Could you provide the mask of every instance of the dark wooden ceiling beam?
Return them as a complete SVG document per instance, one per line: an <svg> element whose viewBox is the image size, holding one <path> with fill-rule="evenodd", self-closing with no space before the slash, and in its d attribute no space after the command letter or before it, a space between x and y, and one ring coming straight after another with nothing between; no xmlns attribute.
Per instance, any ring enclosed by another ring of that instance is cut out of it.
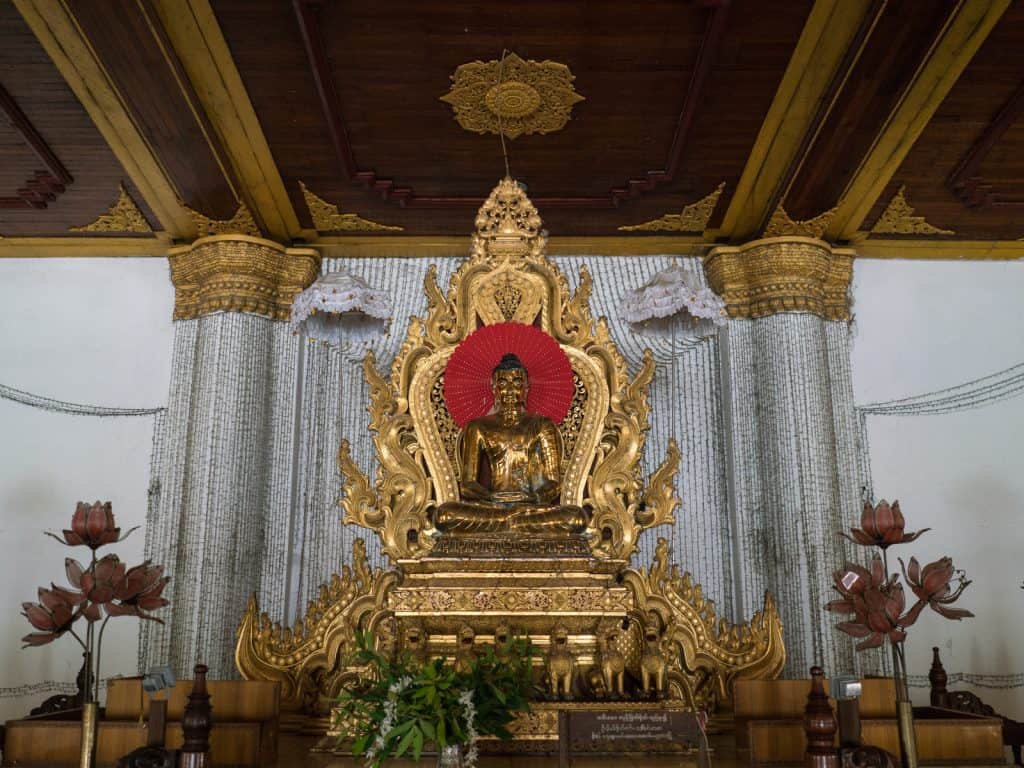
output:
<svg viewBox="0 0 1024 768"><path fill-rule="evenodd" d="M946 186L954 194L967 206L973 208L1006 207L1024 207L1024 201L1007 198L981 176L981 166L988 155L1010 127L1016 123L1024 113L1024 81L1023 80L1007 101L987 126L947 179Z"/></svg>
<svg viewBox="0 0 1024 768"><path fill-rule="evenodd" d="M343 115L343 107L330 65L319 18L325 0L293 0L293 6L315 86L340 171L347 178L360 184L378 196L403 206L433 209L475 209L485 198L477 196L419 196L412 187L381 176L374 170L360 168L352 147ZM670 183L676 178L703 95L703 91L724 35L728 16L729 0L706 0L698 5L706 15L705 26L664 167L628 180L623 185L611 188L605 196L535 197L533 203L546 209L607 209L617 207L620 201L652 191L662 184Z"/></svg>
<svg viewBox="0 0 1024 768"><path fill-rule="evenodd" d="M316 235L302 229L266 139L209 0L144 0L147 7L151 4L159 19L160 34L166 35L173 50L173 58L180 63L198 101L201 118L216 137L217 143L239 186L238 197L244 200L255 218L269 236L281 242Z"/></svg>
<svg viewBox="0 0 1024 768"><path fill-rule="evenodd" d="M862 157L838 199L838 204L825 234L826 239L834 242L850 240L856 236L863 222L939 106L1009 5L1011 0L959 0L917 68L895 107L887 117L866 153Z"/></svg>
<svg viewBox="0 0 1024 768"><path fill-rule="evenodd" d="M195 225L182 206L176 188L156 154L132 118L119 92L65 4L51 0L14 0L14 4L102 135L163 228L173 237L187 239L195 236Z"/></svg>
<svg viewBox="0 0 1024 768"><path fill-rule="evenodd" d="M215 220L229 219L237 212L242 186L232 168L220 138L214 130L158 18L147 0L107 0L97 3L87 0L64 0L91 47L112 79L131 117L169 176L183 202L191 208Z"/></svg>
<svg viewBox="0 0 1024 768"><path fill-rule="evenodd" d="M706 234L717 239L741 242L758 236L783 196L801 162L802 155L827 116L850 69L855 63L884 3L873 0L816 0L759 133L719 228Z"/></svg>

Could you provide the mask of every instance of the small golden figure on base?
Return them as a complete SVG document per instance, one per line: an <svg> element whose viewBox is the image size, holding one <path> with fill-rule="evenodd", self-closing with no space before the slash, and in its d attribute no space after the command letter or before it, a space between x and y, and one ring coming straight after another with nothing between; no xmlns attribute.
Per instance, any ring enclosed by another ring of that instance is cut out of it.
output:
<svg viewBox="0 0 1024 768"><path fill-rule="evenodd" d="M641 658L641 683L644 694L661 699L665 697L666 691L667 662L662 650L662 639L660 629L660 621L656 614L650 613L644 628L644 647Z"/></svg>
<svg viewBox="0 0 1024 768"><path fill-rule="evenodd" d="M602 675L607 692L613 698L624 698L625 694L624 674L625 670L625 658L615 645L619 632L611 629L605 636L599 638L600 664Z"/></svg>
<svg viewBox="0 0 1024 768"><path fill-rule="evenodd" d="M549 695L553 698L569 698L571 694L576 662L568 647L568 631L563 625L557 625L551 635L551 644L546 659L546 680Z"/></svg>
<svg viewBox="0 0 1024 768"><path fill-rule="evenodd" d="M472 670L472 666L477 656L476 650L474 646L475 638L475 632L469 625L463 625L460 629L457 636L457 645L454 664L456 671L461 674L469 674Z"/></svg>

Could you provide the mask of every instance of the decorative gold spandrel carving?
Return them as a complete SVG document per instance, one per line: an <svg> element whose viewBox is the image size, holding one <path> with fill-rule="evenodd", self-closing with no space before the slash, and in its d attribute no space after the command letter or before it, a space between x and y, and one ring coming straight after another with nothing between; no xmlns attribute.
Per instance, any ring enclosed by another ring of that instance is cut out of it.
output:
<svg viewBox="0 0 1024 768"><path fill-rule="evenodd" d="M511 52L503 60L477 61L461 65L454 72L450 91L439 98L454 107L455 118L464 130L479 133L501 133L512 140L523 134L545 134L562 129L570 118L573 105L585 99L574 90L572 83L575 79L567 66L558 62L525 60Z"/></svg>
<svg viewBox="0 0 1024 768"><path fill-rule="evenodd" d="M320 258L315 250L307 248L287 248L271 241L242 235L204 237L187 246L172 248L168 253L172 281L175 287L174 320L192 319L219 311L243 312L279 320L288 319L295 295L313 283L319 272Z"/></svg>
<svg viewBox="0 0 1024 768"><path fill-rule="evenodd" d="M755 318L783 312L808 312L829 320L848 320L850 316L849 288L851 280L854 252L850 249L834 247L820 240L798 237L759 240L739 246L718 246L705 257L704 265L710 287L724 299L731 318Z"/></svg>
<svg viewBox="0 0 1024 768"><path fill-rule="evenodd" d="M798 221L793 220L786 211L781 201L773 213L763 233L762 238L770 238L788 236L795 236L819 239L823 236L836 212L837 207L824 212L808 220Z"/></svg>
<svg viewBox="0 0 1024 768"><path fill-rule="evenodd" d="M702 233L706 228L720 197L726 186L725 182L721 182L716 189L703 198L692 204L685 206L680 214L666 214L659 218L636 225L627 225L618 227L618 231L669 231L689 233Z"/></svg>
<svg viewBox="0 0 1024 768"><path fill-rule="evenodd" d="M905 195L906 188L903 184L890 201L888 205L871 230L871 234L889 234L912 235L932 234L943 235L954 235L955 231L936 227L928 223L923 216L914 216L915 210L908 202Z"/></svg>
<svg viewBox="0 0 1024 768"><path fill-rule="evenodd" d="M300 186L315 229L321 233L342 231L346 232L401 231L405 230L402 226L385 225L366 219L354 213L340 213L338 207L324 200L308 189L304 183L300 181Z"/></svg>
<svg viewBox="0 0 1024 768"><path fill-rule="evenodd" d="M90 232L152 234L153 230L137 205L123 185L120 184L118 198L111 206L107 213L100 216L92 223L82 226L69 228L69 232Z"/></svg>
<svg viewBox="0 0 1024 768"><path fill-rule="evenodd" d="M694 583L689 573L680 574L677 566L669 562L669 547L665 538L659 538L653 562L647 570L631 569L625 571L623 583L632 591L637 620L643 625L652 615L658 617L667 658L670 695L688 702L695 708L714 710L715 701L728 698L732 681L740 677L761 678L776 678L786 662L781 622L771 596L766 593L764 607L748 622L736 625L716 615L713 603L704 596L700 585Z"/></svg>
<svg viewBox="0 0 1024 768"><path fill-rule="evenodd" d="M282 627L259 609L255 594L251 599L238 631L235 655L236 665L243 678L276 681L281 684L281 705L287 710L305 709L309 713L320 711L323 705L322 696L337 695L343 677L358 671L345 666L354 654L354 630L373 631L383 639L389 634L385 625L391 616L383 607L387 595L397 582L397 573L371 570L367 560L364 541L357 539L353 544L352 566L343 566L341 575L334 575L328 584L321 585L317 599L308 603L306 613L293 627Z"/></svg>
<svg viewBox="0 0 1024 768"><path fill-rule="evenodd" d="M194 210L187 206L183 206L195 225L198 239L218 235L246 235L259 238L262 234L251 213L244 201L240 201L238 209L232 218L225 220L218 220L212 219L199 212Z"/></svg>

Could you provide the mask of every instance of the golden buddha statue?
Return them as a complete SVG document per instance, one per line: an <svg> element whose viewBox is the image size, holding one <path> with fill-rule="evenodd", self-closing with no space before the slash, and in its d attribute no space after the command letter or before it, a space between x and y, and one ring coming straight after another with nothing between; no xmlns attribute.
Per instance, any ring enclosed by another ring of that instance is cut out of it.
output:
<svg viewBox="0 0 1024 768"><path fill-rule="evenodd" d="M436 510L435 527L443 533L456 535L515 531L527 533L582 533L588 526L588 513L580 507L560 505L562 448L560 433L552 420L542 415L528 413L525 406L528 381L526 368L515 354L506 354L492 372L495 412L470 421L460 439L460 501L445 502Z"/></svg>

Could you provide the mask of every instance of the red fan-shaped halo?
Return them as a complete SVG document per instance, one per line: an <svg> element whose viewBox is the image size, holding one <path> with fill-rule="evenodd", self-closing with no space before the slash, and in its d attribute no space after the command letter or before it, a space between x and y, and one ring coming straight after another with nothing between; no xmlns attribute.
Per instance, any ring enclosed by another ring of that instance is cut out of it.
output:
<svg viewBox="0 0 1024 768"><path fill-rule="evenodd" d="M573 398L575 386L569 358L553 337L536 327L519 323L506 322L481 327L469 335L456 347L446 366L443 393L449 412L459 426L463 427L472 420L490 413L494 403L491 381L492 372L505 354L512 353L520 359L527 370L529 388L526 405L527 411L548 417L557 424L565 418Z"/></svg>

